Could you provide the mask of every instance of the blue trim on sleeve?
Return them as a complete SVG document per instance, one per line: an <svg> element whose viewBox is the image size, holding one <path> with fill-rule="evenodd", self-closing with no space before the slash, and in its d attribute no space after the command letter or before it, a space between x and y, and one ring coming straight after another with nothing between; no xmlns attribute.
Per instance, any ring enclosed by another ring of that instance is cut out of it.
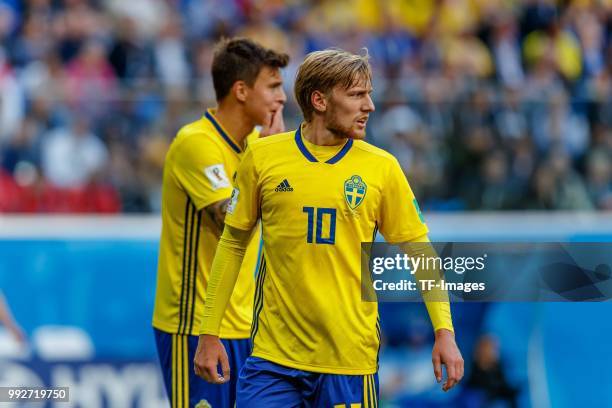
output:
<svg viewBox="0 0 612 408"><path fill-rule="evenodd" d="M226 133L221 126L216 120L213 115L212 115L207 111L206 110L205 116L213 125L216 129L218 132L226 142L236 153L241 153L241 149L236 145Z"/></svg>

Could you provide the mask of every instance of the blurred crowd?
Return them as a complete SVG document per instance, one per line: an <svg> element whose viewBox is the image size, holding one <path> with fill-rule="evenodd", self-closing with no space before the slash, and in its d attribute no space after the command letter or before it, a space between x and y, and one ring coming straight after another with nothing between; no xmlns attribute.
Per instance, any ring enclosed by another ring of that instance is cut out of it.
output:
<svg viewBox="0 0 612 408"><path fill-rule="evenodd" d="M297 68L308 51L334 46L361 53L367 48L375 71L374 98L377 108L368 127L370 141L392 152L399 160L424 210L502 210L511 209L612 210L612 0L86 0L0 0L0 212L158 212L164 154L180 126L201 116L205 107L215 105L210 69L214 42L222 36L244 35L291 54L292 61L284 74L289 95ZM291 95L285 111L288 128L299 124L299 110Z"/></svg>
<svg viewBox="0 0 612 408"><path fill-rule="evenodd" d="M406 303L383 303L379 305L383 332L379 375L381 399L381 406L400 407L485 408L514 408L520 406L531 406L528 401L527 370L517 369L516 364L523 358L513 353L512 349L517 346L515 339L500 339L500 332L490 324L490 320L500 315L496 312L497 304L473 303L453 304L453 318L456 330L456 339L465 361L465 376L457 389L448 393L441 392L439 384L432 384L431 352L434 340L428 316L422 305Z"/></svg>

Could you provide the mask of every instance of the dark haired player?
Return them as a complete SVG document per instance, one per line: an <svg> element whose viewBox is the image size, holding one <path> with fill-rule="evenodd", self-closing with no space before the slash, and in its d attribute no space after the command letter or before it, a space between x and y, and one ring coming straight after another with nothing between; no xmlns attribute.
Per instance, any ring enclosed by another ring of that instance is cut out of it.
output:
<svg viewBox="0 0 612 408"><path fill-rule="evenodd" d="M262 126L261 137L284 131L282 112L286 97L282 87L280 69L287 65L288 56L263 47L248 39L239 38L221 41L217 46L212 65L212 73L218 108L208 109L202 118L183 127L172 143L165 160L162 193L162 229L158 262L157 285L153 323L158 351L166 388L172 407L233 407L235 399L235 380L221 386L208 384L195 376L192 365L202 322L202 313L211 265L224 224L226 208L232 192L232 179L249 140L258 136L254 126ZM220 336L226 348L232 370L238 372L250 352L250 331L253 313L254 280L253 275L257 267L260 249L260 232L256 229L249 239L247 252L241 267L241 273L221 323Z"/></svg>

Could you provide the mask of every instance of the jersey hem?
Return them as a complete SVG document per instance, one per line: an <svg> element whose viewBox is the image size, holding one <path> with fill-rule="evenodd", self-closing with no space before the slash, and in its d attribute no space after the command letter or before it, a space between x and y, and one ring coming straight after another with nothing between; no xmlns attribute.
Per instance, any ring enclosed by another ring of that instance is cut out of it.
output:
<svg viewBox="0 0 612 408"><path fill-rule="evenodd" d="M236 331L221 331L219 334L219 338L224 339L245 339L250 338L250 327L249 330L244 332ZM157 329L169 333L174 334L178 334L178 327L173 326L158 322L154 320L152 326ZM193 336L198 336L201 334L199 330L193 330L189 333L184 333Z"/></svg>
<svg viewBox="0 0 612 408"><path fill-rule="evenodd" d="M417 232L410 235L406 235L397 237L385 237L386 241L389 243L397 243L408 242L414 239L424 235L428 233L429 229L426 227L424 227Z"/></svg>
<svg viewBox="0 0 612 408"><path fill-rule="evenodd" d="M338 367L322 366L305 364L283 359L261 352L253 352L251 356L261 358L277 364L290 368L311 372L326 374L351 375L364 375L375 374L377 371L377 367L369 368L360 368Z"/></svg>
<svg viewBox="0 0 612 408"><path fill-rule="evenodd" d="M196 209L199 211L209 206L210 205L223 200L229 200L231 196L232 191L232 187L228 187L230 188L223 188L224 191L223 192L228 194L221 194L222 190L222 189L218 189L221 191L219 191L218 196L208 198L208 199L200 201L201 205L196 205ZM191 193L190 195L187 191L188 196L191 198Z"/></svg>
<svg viewBox="0 0 612 408"><path fill-rule="evenodd" d="M250 227L244 224L240 223L232 222L228 222L227 217L224 224L229 226L243 231L249 231L254 227L252 226Z"/></svg>

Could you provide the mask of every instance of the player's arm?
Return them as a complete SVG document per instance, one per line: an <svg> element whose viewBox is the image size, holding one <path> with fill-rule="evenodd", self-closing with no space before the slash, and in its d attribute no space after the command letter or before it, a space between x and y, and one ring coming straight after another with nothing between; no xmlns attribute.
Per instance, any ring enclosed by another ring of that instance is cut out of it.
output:
<svg viewBox="0 0 612 408"><path fill-rule="evenodd" d="M435 334L435 341L432 353L432 360L435 378L438 382L442 382L442 365L446 365L447 379L443 385L443 390L447 391L460 381L464 373L464 363L460 351L456 345L448 295L447 291L439 285L432 285L432 290L421 290L421 294L425 303ZM422 256L426 259L437 257L437 253L431 244L426 234L399 245L401 250L410 256ZM431 280L438 284L443 276L443 271L436 269L419 268L415 274L416 279L419 289L423 289L420 282Z"/></svg>
<svg viewBox="0 0 612 408"><path fill-rule="evenodd" d="M379 222L380 231L385 238L387 242L406 243L401 246L403 251L409 255L420 254L427 256L436 256L435 251L429 242L427 235L428 231L414 195L398 162L395 159L389 167L380 207ZM447 381L442 385L445 392L453 387L463 376L463 360L455 342L449 303L447 292L439 289L422 293L435 333L435 342L432 354L432 359L435 376L439 383L442 378L441 365L445 365L447 369ZM441 274L425 270L415 276L416 280L431 279L439 280Z"/></svg>
<svg viewBox="0 0 612 408"><path fill-rule="evenodd" d="M213 143L205 143L202 138L193 138L184 139L178 149L176 160L172 168L172 173L198 211L204 209L219 228L218 232L219 236L223 229L223 223L227 206L232 190L232 186L225 169L225 158L220 147Z"/></svg>
<svg viewBox="0 0 612 408"><path fill-rule="evenodd" d="M236 282L249 239L259 217L259 191L258 176L252 150L247 149L237 172L236 184L227 207L227 216L225 220L225 227L216 251L208 283L201 333L194 360L194 372L207 381L218 384L227 382L230 377L228 358L225 350L219 338L219 333L222 319ZM220 364L223 375L219 377L217 368Z"/></svg>
<svg viewBox="0 0 612 408"><path fill-rule="evenodd" d="M216 202L204 208L206 212L215 224L219 229L219 231L223 231L225 218L227 211L227 207L230 200L229 195L227 198Z"/></svg>
<svg viewBox="0 0 612 408"><path fill-rule="evenodd" d="M194 360L194 369L196 374L209 382L220 384L228 381L230 377L229 364L227 354L218 337L223 316L236 283L251 233L251 231L245 231L234 228L228 225L224 229L216 251L212 266L211 274L208 283L201 332ZM221 365L223 375L219 377L217 369L218 365Z"/></svg>

